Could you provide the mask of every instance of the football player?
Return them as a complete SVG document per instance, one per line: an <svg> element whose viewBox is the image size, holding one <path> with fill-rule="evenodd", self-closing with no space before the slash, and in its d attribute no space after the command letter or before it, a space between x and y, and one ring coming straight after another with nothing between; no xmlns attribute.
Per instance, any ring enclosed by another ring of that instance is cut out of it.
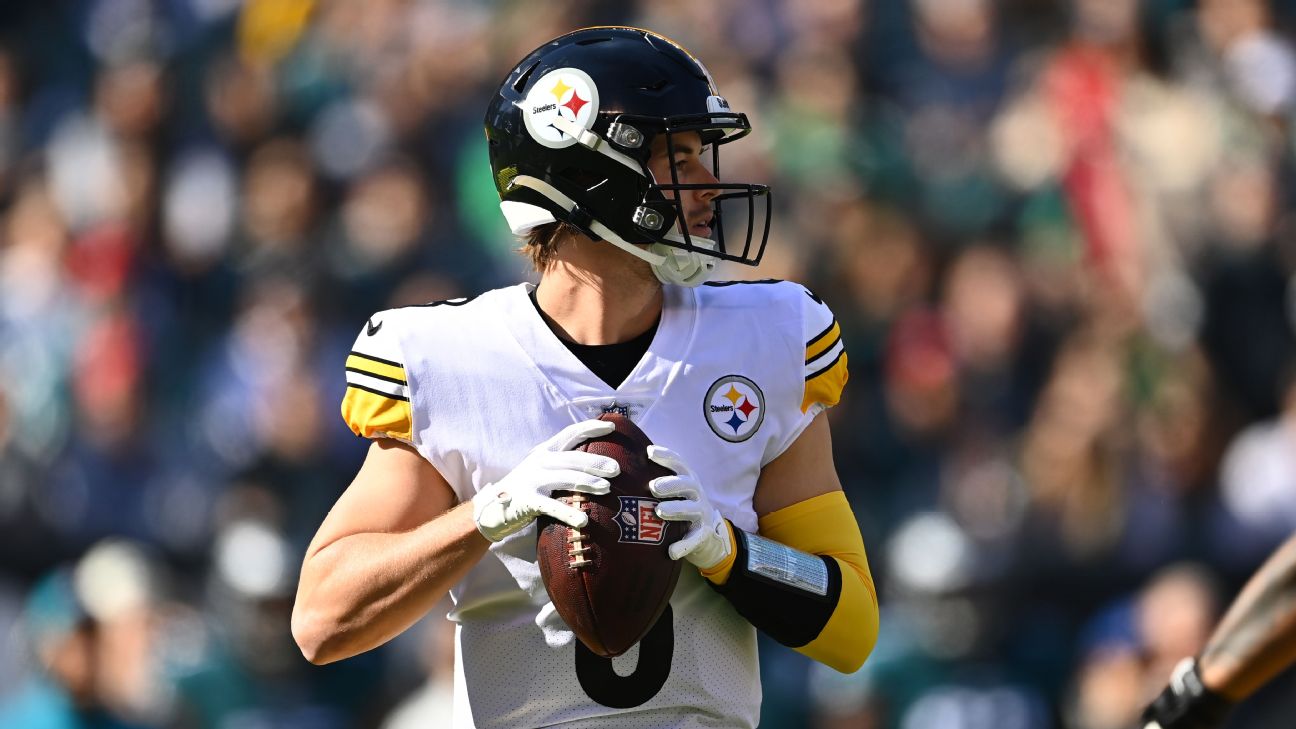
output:
<svg viewBox="0 0 1296 729"><path fill-rule="evenodd" d="M859 530L834 469L826 409L837 402L847 378L847 360L835 316L821 299L793 282L706 283L719 259L756 265L768 239L769 190L761 185L718 182L719 150L750 132L747 116L731 109L700 62L675 42L644 29L601 27L569 33L536 49L511 71L486 111L485 127L503 214L538 266L539 285L523 284L462 299L378 312L366 322L347 361L343 416L355 433L375 440L361 469L320 528L304 559L292 632L309 660L324 664L371 649L405 630L449 590L456 629L455 727L755 727L761 698L755 630L843 672L856 671L873 647L878 627L877 601ZM581 644L553 610L537 568L535 518L546 515L580 528L588 517L551 496L556 489L605 494L619 469L614 460L573 449L613 428L596 416L613 410L629 416L655 443L648 456L675 474L651 482L659 517L688 524L668 554L689 562L662 617L637 649L613 660L597 656Z"/></svg>
<svg viewBox="0 0 1296 729"><path fill-rule="evenodd" d="M1249 580L1209 639L1200 657L1185 658L1176 667L1167 686L1143 714L1144 729L1216 729L1223 725L1234 704L1247 698L1296 662L1296 537L1292 537L1277 550Z"/></svg>

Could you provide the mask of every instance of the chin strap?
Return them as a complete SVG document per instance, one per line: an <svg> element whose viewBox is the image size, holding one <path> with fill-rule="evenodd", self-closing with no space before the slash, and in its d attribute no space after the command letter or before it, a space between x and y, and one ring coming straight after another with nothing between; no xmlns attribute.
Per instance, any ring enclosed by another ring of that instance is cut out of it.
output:
<svg viewBox="0 0 1296 729"><path fill-rule="evenodd" d="M566 134L588 149L605 156L627 167L638 174L643 174L640 164L632 158L608 146L605 140L594 132L558 114L549 123L561 132Z"/></svg>
<svg viewBox="0 0 1296 729"><path fill-rule="evenodd" d="M716 263L716 258L695 251L687 250L653 242L648 249L663 255L665 259L664 264L652 266L656 277L662 282L690 287L698 286L708 280ZM708 239L694 238L694 245L705 242L710 249L715 250L715 242ZM672 234L666 238L678 242L684 242L679 237Z"/></svg>
<svg viewBox="0 0 1296 729"><path fill-rule="evenodd" d="M645 247L627 242L604 224L591 218L588 224L590 230L604 240L649 264L657 278L664 283L691 287L699 285L708 279L715 265L715 258L698 252L682 249L660 243L649 244ZM521 186L535 191L571 213L578 208L577 203L552 185L538 178L518 174L509 185ZM717 244L709 239L693 238L693 245L714 250ZM682 238L673 233L665 237L673 242L684 243Z"/></svg>

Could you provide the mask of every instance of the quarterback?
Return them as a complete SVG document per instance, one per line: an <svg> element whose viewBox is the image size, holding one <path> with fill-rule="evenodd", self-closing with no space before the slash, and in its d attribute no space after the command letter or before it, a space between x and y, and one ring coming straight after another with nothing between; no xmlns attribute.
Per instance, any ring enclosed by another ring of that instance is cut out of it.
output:
<svg viewBox="0 0 1296 729"><path fill-rule="evenodd" d="M325 664L369 650L407 629L449 591L456 628L455 727L755 727L761 705L756 630L839 671L855 671L870 653L878 631L877 601L860 533L835 471L825 410L837 402L848 375L839 326L825 303L802 286L785 282L707 282L718 260L756 265L769 237L769 190L762 185L719 182L719 149L751 131L746 115L731 109L700 62L675 42L647 30L588 28L559 37L531 53L512 70L489 105L484 123L502 212L540 271L539 285L522 284L467 298L378 312L365 323L348 358L342 415L355 433L373 440L364 464L321 526L305 556L292 621L293 634L308 660ZM654 441L648 457L673 473L650 483L659 518L687 523L686 535L668 548L671 558L688 562L665 612L639 646L612 660L586 649L555 613L536 565L536 517L543 515L583 528L587 515L551 496L553 491L607 492L617 462L574 447L613 428L596 417L611 410L628 416Z"/></svg>

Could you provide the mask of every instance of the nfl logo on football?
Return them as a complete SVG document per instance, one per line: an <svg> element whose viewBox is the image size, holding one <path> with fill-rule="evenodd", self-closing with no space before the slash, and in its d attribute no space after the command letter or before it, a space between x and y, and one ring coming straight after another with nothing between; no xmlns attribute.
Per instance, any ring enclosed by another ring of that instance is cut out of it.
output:
<svg viewBox="0 0 1296 729"><path fill-rule="evenodd" d="M665 522L656 515L655 510L658 500L629 496L620 496L621 507L616 517L622 531L618 541L647 544L660 544L664 538Z"/></svg>

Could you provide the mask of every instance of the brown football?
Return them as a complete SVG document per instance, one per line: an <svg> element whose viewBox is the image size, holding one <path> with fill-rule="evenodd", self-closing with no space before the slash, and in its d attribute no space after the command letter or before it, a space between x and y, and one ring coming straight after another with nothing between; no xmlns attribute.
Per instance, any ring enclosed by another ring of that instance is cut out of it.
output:
<svg viewBox="0 0 1296 729"><path fill-rule="evenodd" d="M647 459L648 437L625 416L608 412L599 417L615 424L613 433L586 441L577 449L613 458L620 466L620 474L610 480L610 494L597 496L565 491L553 495L580 508L590 516L586 528L578 530L545 516L539 520L537 554L540 573L557 612L590 651L607 658L625 653L649 631L670 602L682 564L669 558L666 547L684 535L686 524L660 520L653 509L659 500L652 496L647 485L652 479L672 473L667 469Z"/></svg>

